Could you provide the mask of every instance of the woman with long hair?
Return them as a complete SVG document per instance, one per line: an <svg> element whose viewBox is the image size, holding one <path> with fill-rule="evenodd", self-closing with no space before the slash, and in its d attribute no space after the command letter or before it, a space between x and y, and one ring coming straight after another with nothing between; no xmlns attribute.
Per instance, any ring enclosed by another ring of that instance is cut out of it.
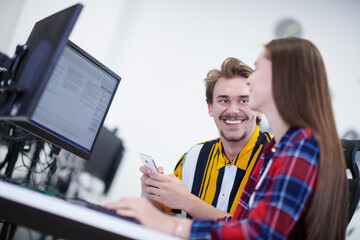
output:
<svg viewBox="0 0 360 240"><path fill-rule="evenodd" d="M337 132L331 102L324 62L316 46L308 40L290 37L271 41L265 45L255 63L255 70L247 80L250 90L249 108L264 113L270 124L274 138L266 147L245 188L238 206L231 221L191 220L172 217L159 212L144 198L137 199L127 198L103 206L117 210L118 214L136 218L142 225L173 235L188 239L332 239L345 239L345 232L347 224L348 198L345 164L340 141ZM156 179L156 174L150 176Z"/></svg>

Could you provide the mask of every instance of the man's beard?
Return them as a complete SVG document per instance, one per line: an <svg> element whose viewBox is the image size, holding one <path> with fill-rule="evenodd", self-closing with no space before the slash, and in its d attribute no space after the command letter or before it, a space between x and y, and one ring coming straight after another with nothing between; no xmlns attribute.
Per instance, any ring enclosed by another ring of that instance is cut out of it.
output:
<svg viewBox="0 0 360 240"><path fill-rule="evenodd" d="M239 142L245 139L245 138L247 134L247 132L244 132L242 136L238 137L229 138L225 136L224 132L221 129L220 134L224 139L225 140L229 142Z"/></svg>
<svg viewBox="0 0 360 240"><path fill-rule="evenodd" d="M240 113L236 114L232 114L226 113L228 114L222 114L219 118L220 121L227 119L243 119L243 121L254 121L254 117L253 117L250 119L248 115L246 115L242 110ZM246 137L249 133L245 130L242 135L238 137L234 137L230 138L226 137L223 130L220 130L220 137L221 135L224 139L225 140L229 142L239 142L245 139ZM244 127L243 125L242 127Z"/></svg>

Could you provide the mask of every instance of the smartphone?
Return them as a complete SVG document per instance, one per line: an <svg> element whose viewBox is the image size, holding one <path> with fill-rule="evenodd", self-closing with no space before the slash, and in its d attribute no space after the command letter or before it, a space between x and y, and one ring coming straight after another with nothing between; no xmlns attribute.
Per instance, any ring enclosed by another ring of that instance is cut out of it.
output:
<svg viewBox="0 0 360 240"><path fill-rule="evenodd" d="M153 159L149 156L142 153L139 153L141 159L144 165L145 166L149 168L150 168L153 173L159 173L158 169Z"/></svg>

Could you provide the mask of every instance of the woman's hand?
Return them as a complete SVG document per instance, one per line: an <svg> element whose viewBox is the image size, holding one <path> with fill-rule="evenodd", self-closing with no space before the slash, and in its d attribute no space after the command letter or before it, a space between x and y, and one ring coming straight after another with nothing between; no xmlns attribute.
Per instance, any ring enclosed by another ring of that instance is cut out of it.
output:
<svg viewBox="0 0 360 240"><path fill-rule="evenodd" d="M142 197L143 198L124 198L117 201L103 204L102 206L106 208L115 210L117 214L124 216L133 218L139 221L141 225L172 235L176 234L175 233L180 224L184 224L184 228L182 234L189 235L190 228L191 224L191 220L186 220L186 223L181 223L182 219L165 214L154 207L147 199Z"/></svg>

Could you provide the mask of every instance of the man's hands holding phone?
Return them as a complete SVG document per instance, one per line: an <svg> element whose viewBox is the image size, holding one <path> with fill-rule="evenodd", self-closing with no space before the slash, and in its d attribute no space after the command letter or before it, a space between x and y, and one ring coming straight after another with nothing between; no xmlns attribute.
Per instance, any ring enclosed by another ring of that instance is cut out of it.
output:
<svg viewBox="0 0 360 240"><path fill-rule="evenodd" d="M158 171L158 173L154 173L155 168L156 166L151 157L144 155L143 154L142 158L144 165L140 167L140 171L144 174L141 177L142 192L142 196L144 196L151 200L154 204L156 206L161 209L163 208L161 204L165 205L171 208L177 208L183 209L184 206L180 206L186 204L186 199L192 198L192 195L181 180L172 174L164 174L164 170L163 167L156 168ZM152 168L153 170L149 169Z"/></svg>
<svg viewBox="0 0 360 240"><path fill-rule="evenodd" d="M140 170L143 174L141 178L142 190L142 196L146 196L152 203L158 209L172 215L170 211L172 209L181 209L188 213L195 218L216 219L231 215L217 209L189 192L189 191L183 182L173 174L164 174L164 169L161 167L157 168L160 173L154 173L147 166L141 166Z"/></svg>

